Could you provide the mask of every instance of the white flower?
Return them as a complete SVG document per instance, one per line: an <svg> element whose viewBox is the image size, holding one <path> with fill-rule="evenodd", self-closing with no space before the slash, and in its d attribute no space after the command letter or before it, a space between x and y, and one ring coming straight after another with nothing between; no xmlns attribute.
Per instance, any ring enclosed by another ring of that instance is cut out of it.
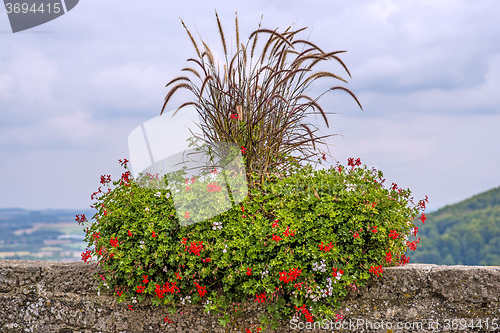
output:
<svg viewBox="0 0 500 333"><path fill-rule="evenodd" d="M149 212L149 207L146 207L145 210L147 212Z"/></svg>
<svg viewBox="0 0 500 333"><path fill-rule="evenodd" d="M227 251L227 244L226 244L224 249L223 252L224 253L228 252Z"/></svg>
<svg viewBox="0 0 500 333"><path fill-rule="evenodd" d="M167 200L170 196L170 193L167 193L166 196Z"/></svg>
<svg viewBox="0 0 500 333"><path fill-rule="evenodd" d="M159 191L155 193L154 196L159 197L161 197L161 191L160 193Z"/></svg>

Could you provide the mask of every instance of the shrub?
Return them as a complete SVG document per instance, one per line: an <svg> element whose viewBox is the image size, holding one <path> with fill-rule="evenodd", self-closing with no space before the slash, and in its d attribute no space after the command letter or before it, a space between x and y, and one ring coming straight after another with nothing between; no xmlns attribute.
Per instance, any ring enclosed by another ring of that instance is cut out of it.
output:
<svg viewBox="0 0 500 333"><path fill-rule="evenodd" d="M395 183L389 188L385 188L382 172L362 166L359 160L350 159L347 167L340 165L322 170L313 170L311 165L303 166L295 165L284 175L269 175L259 188L251 189L248 198L229 211L196 224L181 226L175 212L175 207L167 190L156 190L140 187L126 170L120 180L112 181L109 176L101 176L101 183L106 189L94 193L96 214L92 223L77 215L77 220L85 224L88 249L81 257L87 262L95 258L106 273L102 276L100 286L114 289L119 302L143 301L149 298L154 304L174 307L187 303L203 303L206 311L219 316L222 325L229 323L236 304L249 301L265 304L267 312L260 319L263 326L275 327L280 321L298 315L309 321L340 317L338 308L348 291L363 286L371 276L381 274L385 266L405 264L410 259L404 256L405 249L411 246L406 237L415 233L413 221L425 207L425 200L413 205L409 190L399 189Z"/></svg>

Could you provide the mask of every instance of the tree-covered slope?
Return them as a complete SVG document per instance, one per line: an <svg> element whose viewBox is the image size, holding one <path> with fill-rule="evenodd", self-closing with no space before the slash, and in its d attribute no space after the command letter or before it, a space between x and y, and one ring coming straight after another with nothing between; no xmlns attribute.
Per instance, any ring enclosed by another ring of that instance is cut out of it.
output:
<svg viewBox="0 0 500 333"><path fill-rule="evenodd" d="M437 211L428 214L424 225L419 220L414 224L419 227L418 236L422 239L416 251L407 251L411 263L429 263L445 265L489 265L500 266L500 186L456 204L443 207Z"/></svg>

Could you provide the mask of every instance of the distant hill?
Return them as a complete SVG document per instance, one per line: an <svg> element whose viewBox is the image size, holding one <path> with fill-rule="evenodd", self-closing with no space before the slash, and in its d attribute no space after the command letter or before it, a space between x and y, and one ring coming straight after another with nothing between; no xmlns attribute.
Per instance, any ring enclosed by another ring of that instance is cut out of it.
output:
<svg viewBox="0 0 500 333"><path fill-rule="evenodd" d="M498 187L453 205L446 206L434 212L428 214L424 225L419 220L414 224L420 228L417 236L422 238L415 252L407 251L411 263L428 263L444 265L475 265L500 266L500 187Z"/></svg>

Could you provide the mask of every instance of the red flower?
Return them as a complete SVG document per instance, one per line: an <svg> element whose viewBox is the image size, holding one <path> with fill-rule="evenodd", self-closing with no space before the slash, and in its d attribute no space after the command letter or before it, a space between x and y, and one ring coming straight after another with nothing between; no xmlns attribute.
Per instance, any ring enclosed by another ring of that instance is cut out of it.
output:
<svg viewBox="0 0 500 333"><path fill-rule="evenodd" d="M154 238L158 237L157 236L153 230L152 232L152 237Z"/></svg>
<svg viewBox="0 0 500 333"><path fill-rule="evenodd" d="M256 297L255 301L259 303L263 303L266 299L265 292L264 292L260 295L256 295Z"/></svg>
<svg viewBox="0 0 500 333"><path fill-rule="evenodd" d="M123 185L123 182L126 186L130 186L129 181L130 181L129 178L131 174L128 170L127 172L123 173L121 178L121 182Z"/></svg>
<svg viewBox="0 0 500 333"><path fill-rule="evenodd" d="M278 219L276 219L274 223L272 225L273 228L278 227Z"/></svg>
<svg viewBox="0 0 500 333"><path fill-rule="evenodd" d="M321 250L325 252L325 253L332 249L334 247L331 241L328 245L324 246L322 241L320 245L317 246L321 249L319 250Z"/></svg>
<svg viewBox="0 0 500 333"><path fill-rule="evenodd" d="M186 211L184 217L187 219L191 217L189 216L190 214L191 213Z"/></svg>
<svg viewBox="0 0 500 333"><path fill-rule="evenodd" d="M323 157L322 155L323 160L326 160L325 153L322 153Z"/></svg>
<svg viewBox="0 0 500 333"><path fill-rule="evenodd" d="M378 226L373 226L373 230L372 231L373 233L377 233L378 232L377 227Z"/></svg>
<svg viewBox="0 0 500 333"><path fill-rule="evenodd" d="M420 218L423 224L424 222L425 224L426 217L424 213L423 212Z"/></svg>
<svg viewBox="0 0 500 333"><path fill-rule="evenodd" d="M143 275L143 280L141 281L145 284L147 284L149 282L148 277L148 275Z"/></svg>
<svg viewBox="0 0 500 333"><path fill-rule="evenodd" d="M142 293L144 291L145 287L143 286L137 286L137 291L136 289L137 293Z"/></svg>
<svg viewBox="0 0 500 333"><path fill-rule="evenodd" d="M203 242L201 241L199 242L191 242L191 244L189 250L192 253L198 256L200 256L200 252L203 251Z"/></svg>
<svg viewBox="0 0 500 333"><path fill-rule="evenodd" d="M392 260L392 256L391 252L387 252L386 255L386 257L385 258L388 263L390 263Z"/></svg>
<svg viewBox="0 0 500 333"><path fill-rule="evenodd" d="M184 239L180 242L185 245L187 240L187 238L182 238Z"/></svg>
<svg viewBox="0 0 500 333"><path fill-rule="evenodd" d="M123 291L117 290L116 291L117 295L120 296L123 294Z"/></svg>
<svg viewBox="0 0 500 333"><path fill-rule="evenodd" d="M198 291L200 297L202 297L207 293L206 288L207 287L203 287L198 284L199 283L194 282L195 286L197 287L197 291Z"/></svg>
<svg viewBox="0 0 500 333"><path fill-rule="evenodd" d="M356 166L362 165L361 164L360 158L357 158L355 161L354 158L348 158L348 166L351 166L353 168Z"/></svg>
<svg viewBox="0 0 500 333"><path fill-rule="evenodd" d="M400 263L398 264L403 265L404 265L409 262L410 257L406 257L406 255L404 254L402 255L401 255L400 259Z"/></svg>
<svg viewBox="0 0 500 333"><path fill-rule="evenodd" d="M213 183L209 183L207 186L208 193L209 192L217 192L221 191L222 188L216 183L214 181Z"/></svg>
<svg viewBox="0 0 500 333"><path fill-rule="evenodd" d="M391 230L389 236L390 237L393 239L396 239L399 235L395 230Z"/></svg>
<svg viewBox="0 0 500 333"><path fill-rule="evenodd" d="M251 271L253 270L249 268L247 268L247 270L246 275L251 276L252 275Z"/></svg>
<svg viewBox="0 0 500 333"><path fill-rule="evenodd" d="M175 273L175 274L178 279L181 280L182 280L182 278L178 272Z"/></svg>
<svg viewBox="0 0 500 333"><path fill-rule="evenodd" d="M272 239L277 242L281 240L282 240L282 238L273 234Z"/></svg>
<svg viewBox="0 0 500 333"><path fill-rule="evenodd" d="M341 275L345 272L342 269L338 270L336 269L338 268L333 268L333 272L332 275L333 277L337 277L337 274Z"/></svg>
<svg viewBox="0 0 500 333"><path fill-rule="evenodd" d="M110 243L113 247L118 247L118 242L116 236L113 240L113 238L111 238Z"/></svg>
<svg viewBox="0 0 500 333"><path fill-rule="evenodd" d="M244 213L245 210L243 206L241 206L241 209Z"/></svg>
<svg viewBox="0 0 500 333"><path fill-rule="evenodd" d="M290 233L289 228L288 226L286 230L284 233L283 233L285 237L295 236L295 231L291 231Z"/></svg>
<svg viewBox="0 0 500 333"><path fill-rule="evenodd" d="M242 146L241 149L242 153L246 153L246 148Z"/></svg>
<svg viewBox="0 0 500 333"><path fill-rule="evenodd" d="M297 268L292 268L294 269L289 269L289 273L285 272L287 271L279 272L280 277L279 280L284 282L286 283L296 280L300 275L302 270L300 270Z"/></svg>
<svg viewBox="0 0 500 333"><path fill-rule="evenodd" d="M128 231L128 236L130 237L134 236L133 235L129 229Z"/></svg>
<svg viewBox="0 0 500 333"><path fill-rule="evenodd" d="M75 221L80 222L78 223L82 223L88 220L86 219L85 214L82 214L80 218L80 215L76 215Z"/></svg>
<svg viewBox="0 0 500 333"><path fill-rule="evenodd" d="M407 241L407 245L410 250L415 251L417 247L417 245L420 241L420 237L418 240L411 242Z"/></svg>
<svg viewBox="0 0 500 333"><path fill-rule="evenodd" d="M126 165L129 161L128 159L124 159L123 162L120 158L119 161L122 167Z"/></svg>
<svg viewBox="0 0 500 333"><path fill-rule="evenodd" d="M108 175L101 175L100 178L100 183L103 185L108 183L111 182L111 178L110 177L112 176Z"/></svg>
<svg viewBox="0 0 500 333"><path fill-rule="evenodd" d="M353 234L354 239L355 238L359 238L359 233L357 232Z"/></svg>
<svg viewBox="0 0 500 333"><path fill-rule="evenodd" d="M295 307L297 311L301 311L304 315L307 321L309 322L313 322L313 314L312 316L306 308L305 307L305 303L303 306L298 308L296 305Z"/></svg>
<svg viewBox="0 0 500 333"><path fill-rule="evenodd" d="M378 265L380 266L371 266L371 268L369 269L369 273L370 272L378 276L383 272L383 270L382 265Z"/></svg>
<svg viewBox="0 0 500 333"><path fill-rule="evenodd" d="M238 119L239 118L237 113L233 114L231 114L231 119Z"/></svg>
<svg viewBox="0 0 500 333"><path fill-rule="evenodd" d="M131 311L133 311L132 307L133 306L129 305L128 306Z"/></svg>
<svg viewBox="0 0 500 333"><path fill-rule="evenodd" d="M92 258L91 257L91 252L92 251L88 250L87 251L81 254L81 260L82 260L86 263L88 263L88 259Z"/></svg>
<svg viewBox="0 0 500 333"><path fill-rule="evenodd" d="M168 317L167 315L164 319L165 322L169 323L173 323L173 321L168 318Z"/></svg>

